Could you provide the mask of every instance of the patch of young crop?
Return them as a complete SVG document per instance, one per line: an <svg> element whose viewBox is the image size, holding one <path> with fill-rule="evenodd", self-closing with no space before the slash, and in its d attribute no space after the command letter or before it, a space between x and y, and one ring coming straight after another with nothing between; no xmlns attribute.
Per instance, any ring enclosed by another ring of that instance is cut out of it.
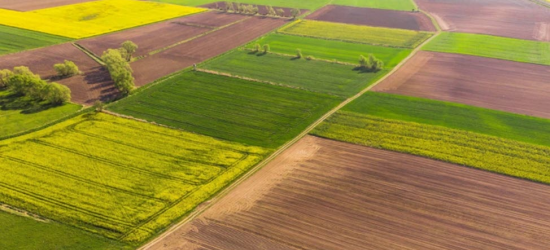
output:
<svg viewBox="0 0 550 250"><path fill-rule="evenodd" d="M69 39L58 36L38 32L0 25L0 55L4 54L13 53L25 50L47 46L61 43L66 42L71 40Z"/></svg>
<svg viewBox="0 0 550 250"><path fill-rule="evenodd" d="M403 48L415 48L433 35L430 32L385 28L327 22L323 21L302 20L298 20L293 23L277 31L280 33L294 35L352 42L383 46Z"/></svg>
<svg viewBox="0 0 550 250"><path fill-rule="evenodd" d="M424 124L387 119L346 111L339 111L313 131L314 135L373 147L412 154L477 168L517 177L550 184L550 148L471 132Z"/></svg>

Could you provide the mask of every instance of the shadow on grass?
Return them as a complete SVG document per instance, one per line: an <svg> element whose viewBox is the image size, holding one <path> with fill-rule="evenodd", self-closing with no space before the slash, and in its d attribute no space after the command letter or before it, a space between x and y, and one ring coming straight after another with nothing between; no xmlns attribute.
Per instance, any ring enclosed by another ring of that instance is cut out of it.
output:
<svg viewBox="0 0 550 250"><path fill-rule="evenodd" d="M377 73L381 71L381 70L372 69L364 67L359 66L354 68L353 67L352 71L356 71L358 73Z"/></svg>
<svg viewBox="0 0 550 250"><path fill-rule="evenodd" d="M54 105L47 103L34 101L27 97L16 94L10 93L5 94L0 91L0 110L21 110L21 114L30 114L37 113L57 106L59 105Z"/></svg>

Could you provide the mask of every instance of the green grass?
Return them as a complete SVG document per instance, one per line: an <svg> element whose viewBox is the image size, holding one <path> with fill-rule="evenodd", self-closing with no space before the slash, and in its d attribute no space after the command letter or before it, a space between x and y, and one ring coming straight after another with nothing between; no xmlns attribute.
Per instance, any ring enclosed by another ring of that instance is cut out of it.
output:
<svg viewBox="0 0 550 250"><path fill-rule="evenodd" d="M512 61L531 63L537 64L550 65L550 43L494 36L473 34L445 32L439 35L422 48L422 50L449 53L463 54L507 60Z"/></svg>
<svg viewBox="0 0 550 250"><path fill-rule="evenodd" d="M271 34L249 44L247 48L253 48L255 43L264 44L269 44L272 52L292 55L296 55L296 49L301 49L304 56L312 56L316 58L328 60L335 60L343 62L358 64L359 55L367 56L370 53L374 54L377 58L383 60L386 67L393 68L411 53L411 49L392 48L379 46L322 39L290 35L278 34Z"/></svg>
<svg viewBox="0 0 550 250"><path fill-rule="evenodd" d="M24 209L39 215L112 238L120 239L125 242L140 243L147 239L196 207L264 158L271 150L224 141L201 135L180 131L100 113L80 116L40 131L0 142L0 202Z"/></svg>
<svg viewBox="0 0 550 250"><path fill-rule="evenodd" d="M27 102L26 98L22 97L15 97L6 91L0 91L0 138L34 129L72 114L80 110L81 106L71 103L60 106L51 107L39 106L39 105Z"/></svg>
<svg viewBox="0 0 550 250"><path fill-rule="evenodd" d="M334 0L330 3L336 5L341 5L359 7L386 9L395 10L410 11L413 9L417 9L416 5L413 0Z"/></svg>
<svg viewBox="0 0 550 250"><path fill-rule="evenodd" d="M346 111L339 111L328 119L314 130L312 134L323 137L378 148L407 153L472 167L544 183L550 184L550 148L512 140L438 126L380 118L373 116Z"/></svg>
<svg viewBox="0 0 550 250"><path fill-rule="evenodd" d="M319 8L329 3L331 0L299 0L301 1L293 0L240 0L235 2L250 4L265 5L271 5L271 6L295 8L314 10ZM153 1L189 6L196 6L203 5L219 1L215 0L151 0Z"/></svg>
<svg viewBox="0 0 550 250"><path fill-rule="evenodd" d="M112 111L187 130L223 139L254 145L275 148L296 136L310 124L344 99L331 96L284 87L198 72L188 72L176 76L146 90L122 100L107 108Z"/></svg>
<svg viewBox="0 0 550 250"><path fill-rule="evenodd" d="M376 73L370 73L354 70L357 67L353 65L345 65L322 61L299 59L293 59L292 57L273 54L252 54L248 52L240 51L235 51L207 62L201 67L212 70L229 73L233 75L277 83L311 91L347 97L357 93L364 88L378 79L385 74L388 70L383 70Z"/></svg>
<svg viewBox="0 0 550 250"><path fill-rule="evenodd" d="M361 43L382 46L404 48L415 48L434 34L430 32L388 28L346 24L311 20L298 20L293 23L281 29L277 32L285 34L336 40L350 42Z"/></svg>
<svg viewBox="0 0 550 250"><path fill-rule="evenodd" d="M33 31L4 26L0 25L0 55L17 52L30 49L48 46L65 42L70 41L71 39L53 35Z"/></svg>
<svg viewBox="0 0 550 250"><path fill-rule="evenodd" d="M383 118L400 120L425 124L434 125L480 133L550 147L550 120L522 115L464 105L460 104L383 93L369 92L342 108L343 110L366 114Z"/></svg>
<svg viewBox="0 0 550 250"><path fill-rule="evenodd" d="M128 245L96 235L91 234L66 225L51 221L47 223L24 217L0 211L0 224L2 228L2 233L0 233L0 249L19 250L111 250L132 249Z"/></svg>

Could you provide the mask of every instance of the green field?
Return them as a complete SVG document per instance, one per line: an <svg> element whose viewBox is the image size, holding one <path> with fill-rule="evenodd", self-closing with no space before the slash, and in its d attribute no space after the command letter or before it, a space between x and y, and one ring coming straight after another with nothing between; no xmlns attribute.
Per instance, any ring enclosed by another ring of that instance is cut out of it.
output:
<svg viewBox="0 0 550 250"><path fill-rule="evenodd" d="M0 249L19 250L17 249L26 250L112 250L133 249L130 247L117 241L111 240L79 230L73 227L64 225L53 221L45 222L40 222L36 220L0 211L0 224L3 229L10 229L4 230L0 234Z"/></svg>
<svg viewBox="0 0 550 250"><path fill-rule="evenodd" d="M233 75L271 82L284 85L316 92L335 95L343 97L348 97L357 93L387 73L387 70L382 70L376 73L366 72L354 70L357 66L337 64L329 62L303 59L299 60L289 56L284 56L273 54L252 54L248 52L235 51L209 61L202 66L205 69L228 73Z"/></svg>
<svg viewBox="0 0 550 250"><path fill-rule="evenodd" d="M299 0L301 1L293 0L241 0L237 1L230 1L241 3L263 5L271 5L271 6L296 8L314 10L319 8L329 3L331 0ZM152 1L168 3L189 6L196 6L203 5L215 2L219 2L216 0L152 0Z"/></svg>
<svg viewBox="0 0 550 250"><path fill-rule="evenodd" d="M122 100L109 107L109 110L116 112L215 137L247 144L274 148L283 144L297 135L310 124L344 99L336 97L284 87L198 72L187 72L179 75L139 93Z"/></svg>
<svg viewBox="0 0 550 250"><path fill-rule="evenodd" d="M323 137L378 148L407 153L486 170L526 179L550 184L550 148L496 137L438 126L380 118L373 116L346 111L339 111L315 129L312 134Z"/></svg>
<svg viewBox="0 0 550 250"><path fill-rule="evenodd" d="M13 97L8 91L0 91L0 125L0 138L19 133L40 127L48 123L53 122L76 112L81 109L80 105L73 104L69 103L62 106L50 107L39 106L36 104L32 104L27 102L25 97Z"/></svg>
<svg viewBox="0 0 550 250"><path fill-rule="evenodd" d="M359 7L372 8L384 9L397 10L410 11L413 9L417 9L417 7L413 0L333 0L330 4L338 5L342 5Z"/></svg>
<svg viewBox="0 0 550 250"><path fill-rule="evenodd" d="M376 46L365 44L354 43L331 40L321 39L291 35L277 34L271 34L249 44L247 48L253 48L255 43L262 44L269 44L272 52L292 55L296 55L296 49L301 49L304 56L312 56L316 58L327 60L335 60L343 62L358 64L359 55L367 56L370 52L379 59L384 61L386 67L390 68L394 67L411 53L411 49L392 48L381 46Z"/></svg>
<svg viewBox="0 0 550 250"><path fill-rule="evenodd" d="M279 30L279 33L302 36L319 38L352 42L383 46L403 48L414 48L432 36L432 33L421 31L416 31L408 30L366 26L336 23L320 21L304 20L298 20L293 23Z"/></svg>
<svg viewBox="0 0 550 250"><path fill-rule="evenodd" d="M0 202L24 209L36 214L112 238L120 239L125 242L142 242L186 213L228 184L266 156L270 151L257 147L244 146L240 144L222 141L209 137L126 119L100 113L83 115L34 133L0 142L1 153L0 160Z"/></svg>
<svg viewBox="0 0 550 250"><path fill-rule="evenodd" d="M0 25L0 55L17 52L30 49L48 46L65 42L70 41L70 39L62 37L38 32L5 26Z"/></svg>
<svg viewBox="0 0 550 250"><path fill-rule="evenodd" d="M474 34L458 33L445 32L436 37L426 45L422 47L422 50L440 52L462 54L485 57L521 62L532 63L537 64L550 65L550 43L494 36Z"/></svg>
<svg viewBox="0 0 550 250"><path fill-rule="evenodd" d="M505 138L550 147L550 120L498 111L460 104L432 100L419 98L373 92L368 92L343 108L343 110L366 114L383 118L392 119L441 126Z"/></svg>

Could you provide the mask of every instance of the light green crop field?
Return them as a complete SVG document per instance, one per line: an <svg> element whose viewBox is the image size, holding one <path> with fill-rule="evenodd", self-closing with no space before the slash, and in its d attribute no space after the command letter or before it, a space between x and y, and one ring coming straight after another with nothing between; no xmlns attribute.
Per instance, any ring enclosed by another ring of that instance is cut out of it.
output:
<svg viewBox="0 0 550 250"><path fill-rule="evenodd" d="M190 211L257 163L268 154L268 150L219 140L209 137L99 113L83 115L34 133L0 142L1 151L0 160L0 202L24 209L42 216L125 242L137 243L142 242Z"/></svg>
<svg viewBox="0 0 550 250"><path fill-rule="evenodd" d="M298 20L293 23L280 29L279 33L294 35L352 42L383 46L403 48L415 48L433 35L429 32L375 27L318 21L308 20Z"/></svg>
<svg viewBox="0 0 550 250"><path fill-rule="evenodd" d="M25 97L20 98L12 97L8 91L0 91L0 138L20 133L43 126L48 123L53 122L76 112L81 109L80 105L70 103L60 106L46 108L44 107L29 105L25 102Z"/></svg>
<svg viewBox="0 0 550 250"><path fill-rule="evenodd" d="M343 108L343 110L366 114L383 118L400 120L425 124L441 126L505 138L550 147L550 120L488 109L481 108L460 104L432 100L420 98L373 92L368 92Z"/></svg>
<svg viewBox="0 0 550 250"><path fill-rule="evenodd" d="M315 129L312 134L323 137L373 147L417 155L453 163L477 168L539 182L550 184L550 148L512 140L438 126L387 119L346 111L339 111Z"/></svg>
<svg viewBox="0 0 550 250"><path fill-rule="evenodd" d="M550 43L494 36L474 34L445 32L441 34L422 47L422 50L438 52L462 54L485 57L521 62L532 63L537 64L550 65Z"/></svg>
<svg viewBox="0 0 550 250"><path fill-rule="evenodd" d="M341 5L359 7L386 9L395 10L410 11L417 8L416 4L411 0L334 0L330 3L336 5Z"/></svg>
<svg viewBox="0 0 550 250"><path fill-rule="evenodd" d="M375 73L356 70L354 69L358 66L337 64L329 62L303 59L299 60L289 56L284 56L273 54L252 54L248 52L240 51L236 51L214 59L201 66L206 69L227 73L237 76L244 77L286 85L311 91L347 97L357 93L387 73L386 69Z"/></svg>
<svg viewBox="0 0 550 250"><path fill-rule="evenodd" d="M261 45L269 44L272 52L292 55L296 55L296 49L301 49L304 56L312 56L316 58L328 60L335 60L343 62L358 64L359 56L362 55L366 56L371 53L384 62L386 67L390 68L394 67L411 53L412 49L393 48L363 44L338 41L291 35L277 34L275 33L259 39L249 44L246 48L252 48L257 43Z"/></svg>
<svg viewBox="0 0 550 250"><path fill-rule="evenodd" d="M109 107L109 110L166 125L227 140L253 145L275 148L283 144L297 135L310 124L344 99L332 96L262 83L253 82L240 79L198 72L188 72L176 76L166 81L120 101Z"/></svg>
<svg viewBox="0 0 550 250"><path fill-rule="evenodd" d="M13 250L19 249L24 250L105 250L115 250L132 249L131 247L120 242L112 240L77 229L76 228L51 221L47 222L42 222L29 218L0 211L0 224L3 230L0 234L0 249Z"/></svg>
<svg viewBox="0 0 550 250"><path fill-rule="evenodd" d="M48 46L65 42L72 40L67 38L43 33L0 25L0 55L18 52L30 49Z"/></svg>
<svg viewBox="0 0 550 250"><path fill-rule="evenodd" d="M271 6L295 8L314 10L319 8L329 3L331 0L299 0L301 1L293 0L241 0L237 1L230 1L240 3L262 5L271 5ZM181 5L188 6L198 6L207 4L215 2L219 2L216 0L151 0L157 2L161 2Z"/></svg>

